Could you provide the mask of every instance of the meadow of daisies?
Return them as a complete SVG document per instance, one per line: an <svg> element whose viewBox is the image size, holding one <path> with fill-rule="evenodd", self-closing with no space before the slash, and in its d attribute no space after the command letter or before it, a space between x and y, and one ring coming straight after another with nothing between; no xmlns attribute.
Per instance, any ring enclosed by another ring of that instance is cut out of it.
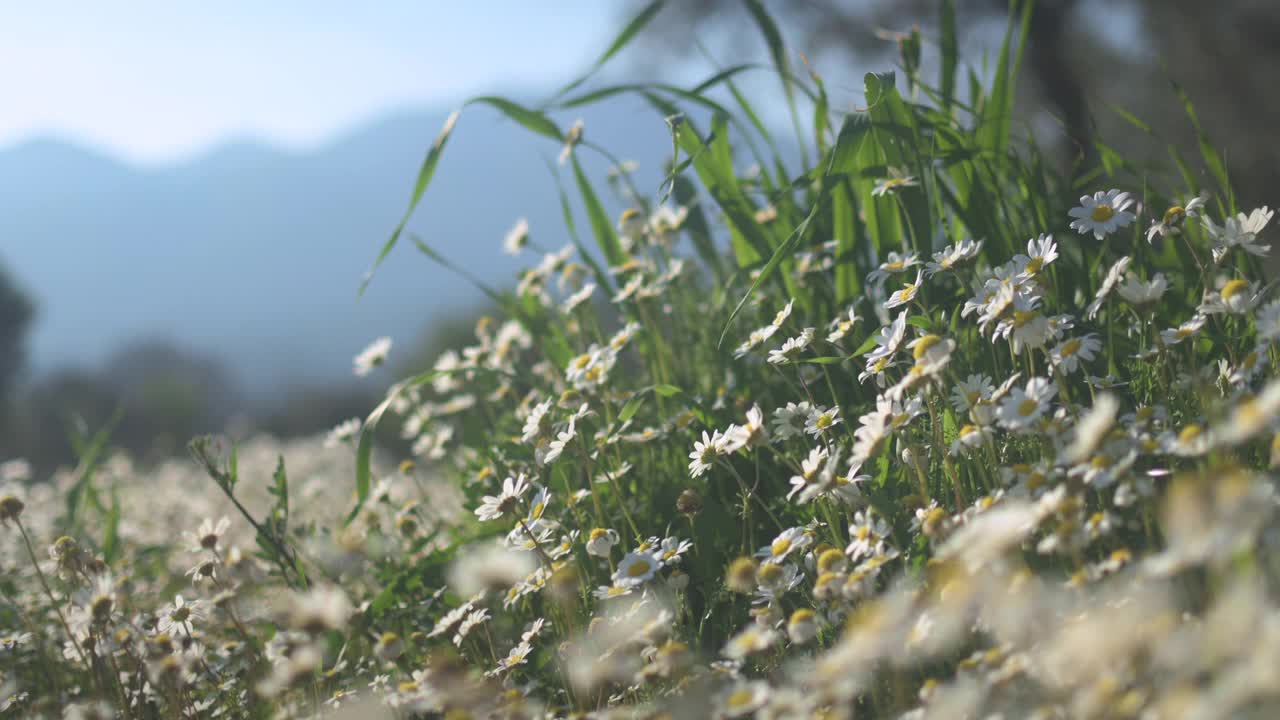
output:
<svg viewBox="0 0 1280 720"><path fill-rule="evenodd" d="M866 76L866 109L835 113L818 75L796 68L767 14L749 2L774 54L774 67L729 67L698 86L572 84L539 109L492 97L477 100L560 148L565 228L516 227L493 244L530 261L508 288L481 287L500 311L476 325L474 340L392 387L371 414L308 442L193 440L190 458L142 469L111 453L106 435L85 440L80 466L35 479L21 460L0 464L0 713L7 717L151 718L266 717L823 717L1274 717L1280 710L1280 522L1272 467L1280 463L1280 303L1269 280L1268 208L1238 208L1223 163L1207 140L1191 160L1171 149L1172 174L1148 177L1104 143L1064 173L1014 130L1012 94L1026 15L1014 18L985 85L956 58L946 2L938 45L904 34L897 73ZM642 188L621 162L598 184L581 160L607 153L581 124L563 130L547 112L638 95L672 131L672 156L638 160L665 168L661 186ZM780 79L802 150L785 158L736 80L752 72ZM429 149L408 210L425 198L457 115ZM383 339L356 357L357 373L381 365L394 349ZM630 23L600 63L642 30L658 2ZM406 235L404 240L451 270L446 249ZM395 231L377 262L413 251ZM626 211L612 218L600 193L612 191ZM924 47L939 55L927 78L920 70Z"/></svg>

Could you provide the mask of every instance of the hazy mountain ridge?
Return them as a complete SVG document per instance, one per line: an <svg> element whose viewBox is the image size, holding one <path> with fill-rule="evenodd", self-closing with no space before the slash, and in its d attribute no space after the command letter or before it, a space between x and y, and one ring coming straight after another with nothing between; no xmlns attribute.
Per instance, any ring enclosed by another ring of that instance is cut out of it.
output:
<svg viewBox="0 0 1280 720"><path fill-rule="evenodd" d="M403 210L422 158L447 116L447 110L393 113L306 152L277 148L251 140L234 140L165 167L137 167L94 150L45 138L0 149L0 260L37 301L38 315L30 343L30 367L37 373L61 366L99 363L123 343L139 338L162 337L216 356L250 387L267 388L287 380L339 378L349 372L351 356L373 337L386 334L411 344L435 315L479 300L476 292L404 243L380 270L363 298L356 299L359 282ZM521 262L501 254L501 238L518 216L527 216L540 244L554 247L566 241L554 185L545 166L559 149L482 107L466 111L437 170L436 179L410 227L455 261L492 283L510 283ZM663 120L641 106L623 101L586 113L588 135L622 157L645 160L644 177L657 178L657 161L671 151ZM591 162L603 193L603 162Z"/></svg>

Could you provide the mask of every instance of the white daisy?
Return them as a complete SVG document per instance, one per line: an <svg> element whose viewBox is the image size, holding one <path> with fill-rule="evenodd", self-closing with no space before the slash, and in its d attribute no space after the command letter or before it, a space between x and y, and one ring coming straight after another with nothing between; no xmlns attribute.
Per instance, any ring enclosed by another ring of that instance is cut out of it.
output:
<svg viewBox="0 0 1280 720"><path fill-rule="evenodd" d="M1264 206L1255 209L1247 215L1243 212L1225 220L1222 226L1217 225L1207 216L1203 218L1204 229L1214 241L1213 255L1215 262L1220 262L1233 248L1238 248L1256 256L1266 256L1270 249L1269 245L1257 242L1257 238L1273 216L1275 212Z"/></svg>
<svg viewBox="0 0 1280 720"><path fill-rule="evenodd" d="M1149 282L1143 282L1130 272L1117 289L1118 294L1133 306L1144 307L1159 301L1168 287L1168 283L1163 274L1157 273Z"/></svg>
<svg viewBox="0 0 1280 720"><path fill-rule="evenodd" d="M1201 195L1190 200L1184 205L1174 205L1167 209L1160 220L1153 223L1147 232L1147 239L1149 243L1153 242L1156 235L1164 236L1181 234L1182 228L1186 219L1190 217L1198 217L1201 213L1206 200L1205 196Z"/></svg>
<svg viewBox="0 0 1280 720"><path fill-rule="evenodd" d="M507 233L504 238L503 244L504 252L509 255L518 255L522 249L526 246L529 238L529 227L527 219L521 217Z"/></svg>
<svg viewBox="0 0 1280 720"><path fill-rule="evenodd" d="M1073 373L1079 368L1081 362L1092 361L1101 347L1101 343L1092 333L1082 336L1070 338L1058 344L1050 353L1050 359L1056 369L1068 374Z"/></svg>
<svg viewBox="0 0 1280 720"><path fill-rule="evenodd" d="M365 376L384 363L392 345L392 340L388 337L380 337L372 342L354 358L353 365L354 374L358 376Z"/></svg>
<svg viewBox="0 0 1280 720"><path fill-rule="evenodd" d="M842 421L839 415L839 407L835 406L829 408L814 407L805 423L805 433L816 437L832 429Z"/></svg>
<svg viewBox="0 0 1280 720"><path fill-rule="evenodd" d="M976 257L983 245L983 241L964 240L953 245L948 246L942 250L934 253L932 261L926 264L925 273L931 277L940 272L950 271L957 265L969 259Z"/></svg>
<svg viewBox="0 0 1280 720"><path fill-rule="evenodd" d="M1111 266L1096 294L1094 299L1086 309L1086 317L1090 320L1094 319L1109 295L1124 275L1131 261L1131 257L1124 256Z"/></svg>
<svg viewBox="0 0 1280 720"><path fill-rule="evenodd" d="M695 448L689 455L690 460L689 469L691 477L696 478L704 474L715 462L717 457L727 453L727 443L720 431L716 429L710 436L704 429L701 441L695 441Z"/></svg>
<svg viewBox="0 0 1280 720"><path fill-rule="evenodd" d="M647 552L630 552L619 563L618 567L612 578L614 586L628 588L637 587L653 578L656 572L661 566L661 562L654 554Z"/></svg>
<svg viewBox="0 0 1280 720"><path fill-rule="evenodd" d="M816 332L815 328L810 327L803 330L801 334L786 340L781 347L770 352L768 358L768 362L775 365L786 364L793 361L800 353L812 343Z"/></svg>
<svg viewBox="0 0 1280 720"><path fill-rule="evenodd" d="M1037 377L1029 380L1025 388L1013 388L999 405L998 418L1002 426L1014 431L1021 431L1026 429L1048 411L1051 400L1056 392L1056 388L1048 379Z"/></svg>
<svg viewBox="0 0 1280 720"><path fill-rule="evenodd" d="M495 520L515 510L519 502L520 497L529 489L530 485L525 475L521 473L514 477L507 477L504 481L501 493L497 496L484 496L480 505L474 512L481 521Z"/></svg>
<svg viewBox="0 0 1280 720"><path fill-rule="evenodd" d="M885 262L881 264L867 276L867 283L876 284L883 282L891 275L901 274L911 267L919 264L919 257L917 253L903 254L890 251Z"/></svg>
<svg viewBox="0 0 1280 720"><path fill-rule="evenodd" d="M1135 215L1127 210L1135 203L1128 193L1114 189L1107 191L1099 191L1090 196L1086 195L1080 198L1080 206L1070 210L1068 214L1075 219L1070 223L1070 227L1082 234L1093 233L1096 239L1100 240L1133 222Z"/></svg>
<svg viewBox="0 0 1280 720"><path fill-rule="evenodd" d="M1036 238L1030 239L1027 244L1027 254L1016 254L1012 260L1019 273L1018 277L1024 279L1034 278L1042 269L1058 258L1057 245L1050 234L1042 234Z"/></svg>
<svg viewBox="0 0 1280 720"><path fill-rule="evenodd" d="M917 271L916 279L911 283L904 284L902 288L893 292L883 306L886 310L905 305L913 301L917 296L923 280L923 275L921 271Z"/></svg>

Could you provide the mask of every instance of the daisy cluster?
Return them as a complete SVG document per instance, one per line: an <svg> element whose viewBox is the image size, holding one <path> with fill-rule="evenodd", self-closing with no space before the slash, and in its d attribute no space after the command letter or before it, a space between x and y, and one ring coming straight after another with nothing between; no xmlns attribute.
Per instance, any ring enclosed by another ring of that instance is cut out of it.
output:
<svg viewBox="0 0 1280 720"><path fill-rule="evenodd" d="M195 440L190 459L145 468L92 450L79 467L36 479L21 460L0 464L0 711L15 717L484 717L488 718L1269 717L1280 711L1280 378L1280 299L1269 279L1269 208L1240 212L1232 200L1191 189L1184 202L1104 188L1073 201L1075 183L1048 173L1033 176L1014 148L911 159L895 135L852 150L860 173L808 172L800 183L757 165L736 177L728 144L689 154L700 187L674 158L670 186L655 199L638 192L630 163L609 172L622 213L611 223L576 158L595 146L580 122L564 136L561 163L572 163L604 258L520 219L499 244L528 263L467 343L393 386L376 410L306 442ZM934 147L985 134L892 95L868 112L899 102ZM394 352L383 337L355 357L353 373L373 382ZM841 154L818 129L828 169Z"/></svg>

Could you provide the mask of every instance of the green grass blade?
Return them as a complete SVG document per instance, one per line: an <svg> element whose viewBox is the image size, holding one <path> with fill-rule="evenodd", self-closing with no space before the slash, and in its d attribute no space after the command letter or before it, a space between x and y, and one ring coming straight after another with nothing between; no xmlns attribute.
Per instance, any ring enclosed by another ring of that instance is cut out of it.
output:
<svg viewBox="0 0 1280 720"><path fill-rule="evenodd" d="M956 73L958 65L958 45L955 10L952 0L942 0L940 7L940 49L941 57L939 86L941 91L941 104L944 111L950 113L955 94L956 78Z"/></svg>
<svg viewBox="0 0 1280 720"><path fill-rule="evenodd" d="M358 292L362 295L370 282L375 272L397 243L407 224L430 183L446 144L456 124L460 111L455 111L447 119L428 152L419 171L407 208L401 219L380 251L372 266L362 279Z"/></svg>
<svg viewBox="0 0 1280 720"><path fill-rule="evenodd" d="M602 54L583 75L564 86L554 94L548 105L579 87L603 67L611 59L631 42L653 19L661 10L665 4L665 0L654 0L639 12L627 23Z"/></svg>
<svg viewBox="0 0 1280 720"><path fill-rule="evenodd" d="M803 165L807 170L809 166L808 154L805 140L801 127L795 96L795 88L785 45L781 33L772 18L759 0L743 0L754 21L764 37L773 62L778 72L783 88L800 152Z"/></svg>
<svg viewBox="0 0 1280 720"><path fill-rule="evenodd" d="M813 203L807 216L774 251L769 260L739 301L730 314L720 335L717 347L721 347L728 332L737 316L748 300L765 280L781 265L783 261L789 258L805 235L811 223L823 205L821 198Z"/></svg>
<svg viewBox="0 0 1280 720"><path fill-rule="evenodd" d="M1195 132L1202 158L1219 187L1225 202L1224 213L1231 214L1237 212L1236 202L1226 166L1221 155L1212 144L1208 135L1200 123L1194 105L1184 89L1180 84L1171 79L1170 83L1175 94L1178 98Z"/></svg>
<svg viewBox="0 0 1280 720"><path fill-rule="evenodd" d="M496 96L480 96L467 101L466 105L483 104L493 107L528 130L558 142L563 141L564 137L558 126L541 111L530 109L508 99Z"/></svg>
<svg viewBox="0 0 1280 720"><path fill-rule="evenodd" d="M617 266L626 262L626 255L612 224L598 197L582 169L576 156L571 159L575 177L596 240L609 266Z"/></svg>

